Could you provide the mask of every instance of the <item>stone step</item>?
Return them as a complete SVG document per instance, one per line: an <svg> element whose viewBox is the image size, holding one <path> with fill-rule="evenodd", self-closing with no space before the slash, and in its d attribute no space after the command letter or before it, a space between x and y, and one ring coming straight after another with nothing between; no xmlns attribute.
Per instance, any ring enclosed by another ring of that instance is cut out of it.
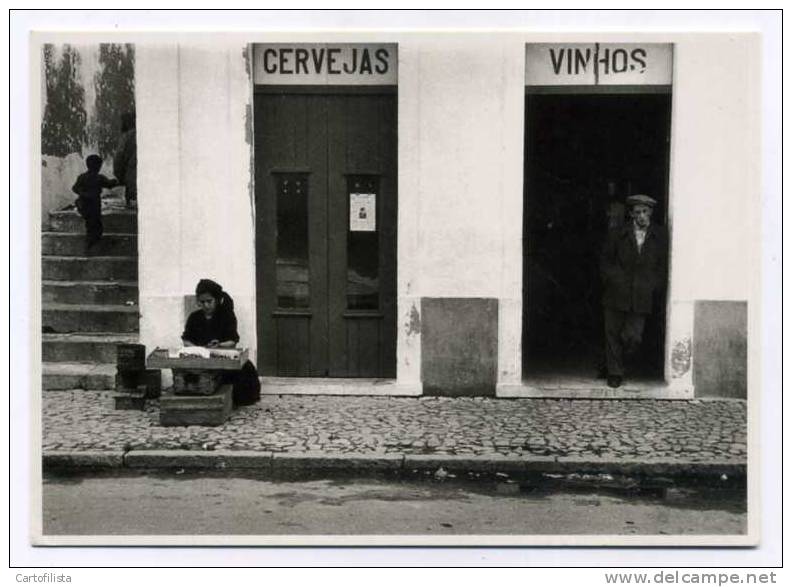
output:
<svg viewBox="0 0 792 587"><path fill-rule="evenodd" d="M128 302L138 303L138 285L136 281L120 281L116 282L102 281L42 281L42 303L82 304L101 304L124 305Z"/></svg>
<svg viewBox="0 0 792 587"><path fill-rule="evenodd" d="M49 363L64 362L81 362L116 363L116 346L120 344L137 342L138 336L134 334L108 333L84 334L51 334L43 333L42 338L42 360Z"/></svg>
<svg viewBox="0 0 792 587"><path fill-rule="evenodd" d="M115 386L116 364L98 363L86 363L70 362L50 363L44 362L42 366L42 390L65 390L74 389L97 390L112 390Z"/></svg>
<svg viewBox="0 0 792 587"><path fill-rule="evenodd" d="M102 216L104 231L110 233L137 234L137 215L135 211L127 210L113 210L104 212ZM50 230L56 232L76 233L84 234L85 230L85 224L83 219L75 210L60 210L49 213Z"/></svg>
<svg viewBox="0 0 792 587"><path fill-rule="evenodd" d="M84 256L85 235L81 233L53 232L44 232L42 236L42 255L67 256ZM91 252L93 256L122 256L133 257L137 255L137 236L133 234L118 234L105 232L101 240L92 246Z"/></svg>
<svg viewBox="0 0 792 587"><path fill-rule="evenodd" d="M46 333L124 333L137 332L139 328L139 310L137 306L114 305L89 305L48 303L43 305L42 312L42 330Z"/></svg>
<svg viewBox="0 0 792 587"><path fill-rule="evenodd" d="M138 271L137 257L97 256L83 257L69 256L42 256L42 280L98 281L133 281L137 279Z"/></svg>

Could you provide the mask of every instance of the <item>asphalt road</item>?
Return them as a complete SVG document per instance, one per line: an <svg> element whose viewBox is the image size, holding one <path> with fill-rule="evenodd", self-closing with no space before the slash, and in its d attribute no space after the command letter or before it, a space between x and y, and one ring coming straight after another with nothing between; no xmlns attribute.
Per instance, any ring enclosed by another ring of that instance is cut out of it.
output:
<svg viewBox="0 0 792 587"><path fill-rule="evenodd" d="M522 485L512 482L382 478L346 479L272 480L189 473L178 475L92 476L46 476L43 486L43 530L45 535L256 535L391 534L454 535L458 534L597 535L686 535L743 534L746 530L745 494L714 489L672 487L665 490L638 493L610 487L558 488Z"/></svg>

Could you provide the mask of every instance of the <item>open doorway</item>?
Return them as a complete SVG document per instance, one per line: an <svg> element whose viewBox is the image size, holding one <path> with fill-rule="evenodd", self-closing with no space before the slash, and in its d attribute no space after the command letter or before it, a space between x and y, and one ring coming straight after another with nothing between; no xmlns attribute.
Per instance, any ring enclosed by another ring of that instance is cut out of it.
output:
<svg viewBox="0 0 792 587"><path fill-rule="evenodd" d="M603 360L603 322L598 256L609 227L626 221L625 198L632 194L648 194L658 202L651 222L665 226L667 219L671 93L531 93L526 94L523 278L523 378L546 377L595 379ZM666 292L664 287L654 304L655 311L647 320L642 347L627 366L633 379L655 380L663 378Z"/></svg>

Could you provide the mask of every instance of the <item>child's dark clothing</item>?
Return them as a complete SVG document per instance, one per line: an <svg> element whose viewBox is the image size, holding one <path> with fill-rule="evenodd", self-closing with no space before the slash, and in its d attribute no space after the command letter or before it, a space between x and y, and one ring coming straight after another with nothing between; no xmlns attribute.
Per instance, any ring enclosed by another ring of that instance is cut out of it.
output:
<svg viewBox="0 0 792 587"><path fill-rule="evenodd" d="M117 185L117 180L111 180L99 173L92 171L87 171L78 177L72 189L78 196L76 203L78 211L85 221L86 231L86 246L90 247L102 238L103 232L103 226L101 212L101 193L104 188L111 188Z"/></svg>
<svg viewBox="0 0 792 587"><path fill-rule="evenodd" d="M86 231L86 248L90 247L101 239L103 235L103 227L101 211L101 199L85 198L81 196L77 201L77 207L79 212L84 219Z"/></svg>

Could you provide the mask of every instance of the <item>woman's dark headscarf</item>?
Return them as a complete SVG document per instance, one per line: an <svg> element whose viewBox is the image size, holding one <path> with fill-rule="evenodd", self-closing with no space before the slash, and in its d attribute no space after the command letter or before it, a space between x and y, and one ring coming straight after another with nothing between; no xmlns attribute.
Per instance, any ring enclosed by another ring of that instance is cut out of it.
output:
<svg viewBox="0 0 792 587"><path fill-rule="evenodd" d="M199 296L203 294L209 294L217 301L217 312L233 312L234 304L233 300L229 294L224 291L221 285L214 281L209 279L201 279L196 286L195 295Z"/></svg>

